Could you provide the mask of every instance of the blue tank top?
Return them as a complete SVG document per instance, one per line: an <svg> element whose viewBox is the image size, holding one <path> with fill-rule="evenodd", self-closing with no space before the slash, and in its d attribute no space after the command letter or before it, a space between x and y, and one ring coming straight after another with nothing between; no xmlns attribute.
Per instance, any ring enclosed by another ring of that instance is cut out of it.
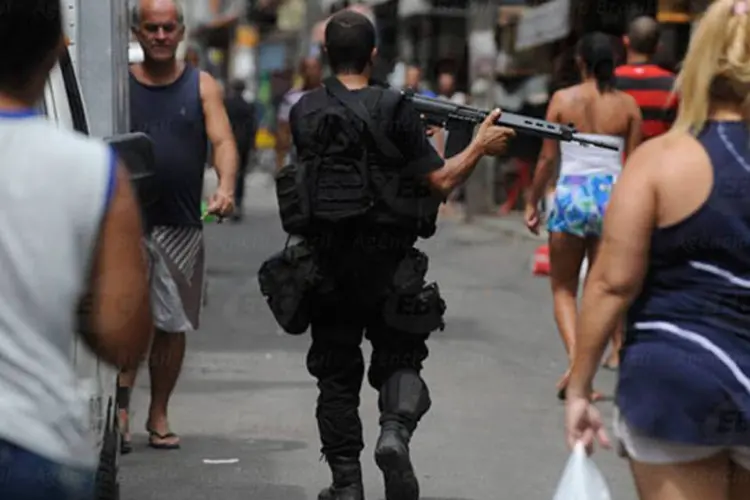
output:
<svg viewBox="0 0 750 500"><path fill-rule="evenodd" d="M677 224L655 230L652 236L650 263L642 291L629 310L627 334L622 356L616 403L627 423L634 428L654 438L699 445L750 445L750 266L750 131L742 122L709 122L698 138L711 160L714 178L713 187L707 200L696 212Z"/></svg>
<svg viewBox="0 0 750 500"><path fill-rule="evenodd" d="M201 226L201 204L204 174L208 151L208 142L200 92L200 70L187 65L182 75L172 84L161 86L151 86L140 83L131 73L130 87L131 129L149 134L154 143L155 163L155 181L159 190L159 199L148 210L145 216L149 225Z"/></svg>

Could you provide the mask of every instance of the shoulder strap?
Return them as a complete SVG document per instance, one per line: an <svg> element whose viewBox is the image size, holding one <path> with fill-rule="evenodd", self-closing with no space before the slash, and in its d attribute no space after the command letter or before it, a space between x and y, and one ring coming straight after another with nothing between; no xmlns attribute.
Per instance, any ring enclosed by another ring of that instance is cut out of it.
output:
<svg viewBox="0 0 750 500"><path fill-rule="evenodd" d="M395 160L403 161L403 155L399 149L373 124L370 114L366 108L359 100L355 99L351 92L335 77L329 77L324 80L324 84L327 91L365 123L366 127L380 150L387 156Z"/></svg>

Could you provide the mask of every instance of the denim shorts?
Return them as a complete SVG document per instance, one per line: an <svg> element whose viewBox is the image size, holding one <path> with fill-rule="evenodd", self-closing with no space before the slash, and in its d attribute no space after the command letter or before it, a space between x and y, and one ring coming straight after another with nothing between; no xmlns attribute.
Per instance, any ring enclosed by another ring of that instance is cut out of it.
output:
<svg viewBox="0 0 750 500"><path fill-rule="evenodd" d="M95 470L78 468L58 464L6 441L0 440L0 498L11 500L94 500Z"/></svg>

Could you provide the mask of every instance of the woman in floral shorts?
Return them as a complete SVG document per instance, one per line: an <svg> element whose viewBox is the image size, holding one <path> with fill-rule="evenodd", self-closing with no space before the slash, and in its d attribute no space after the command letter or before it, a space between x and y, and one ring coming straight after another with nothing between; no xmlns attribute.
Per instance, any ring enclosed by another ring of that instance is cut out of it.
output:
<svg viewBox="0 0 750 500"><path fill-rule="evenodd" d="M572 362L577 316L577 300L582 262L586 259L593 264L602 230L602 222L614 183L622 168L623 154L630 154L640 142L641 113L634 99L614 88L614 54L611 39L602 33L593 33L584 37L579 44L576 57L583 83L556 92L551 99L547 113L547 120L559 123L573 123L582 135L612 143L616 150L583 146L576 143L545 140L537 163L535 175L526 206L526 224L531 231L538 233L540 222L538 206L559 159L560 173L548 223L550 258L550 273L554 304L555 319L570 362ZM568 369L557 384L559 398L564 399L570 371ZM618 343L614 341L612 362L617 359Z"/></svg>

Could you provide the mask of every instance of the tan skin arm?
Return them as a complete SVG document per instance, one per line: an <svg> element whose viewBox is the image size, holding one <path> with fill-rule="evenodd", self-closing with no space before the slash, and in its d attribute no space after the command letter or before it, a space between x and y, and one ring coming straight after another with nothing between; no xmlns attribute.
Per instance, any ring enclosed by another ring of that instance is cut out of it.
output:
<svg viewBox="0 0 750 500"><path fill-rule="evenodd" d="M625 94L625 97L629 100L628 109L630 117L628 134L625 145L625 154L626 159L629 158L634 151L642 142L642 116L641 111L635 100L632 96Z"/></svg>
<svg viewBox="0 0 750 500"><path fill-rule="evenodd" d="M223 101L223 92L216 80L207 73L201 71L200 80L200 91L205 120L207 135L213 146L213 164L219 180L219 189L229 194L233 197L239 161L237 149L229 119Z"/></svg>
<svg viewBox="0 0 750 500"><path fill-rule="evenodd" d="M641 289L648 267L651 237L657 222L658 199L655 178L661 163L667 160L663 145L659 139L645 144L633 153L616 184L605 215L601 245L585 286L581 309L576 328L576 347L571 377L567 390L568 398L590 398L592 391L592 383L611 333Z"/></svg>
<svg viewBox="0 0 750 500"><path fill-rule="evenodd" d="M277 169L283 168L285 159L291 148L291 131L289 121L279 120L277 124L277 129L275 149L276 155L276 163Z"/></svg>
<svg viewBox="0 0 750 500"><path fill-rule="evenodd" d="M496 155L503 154L507 149L509 141L515 136L515 131L509 128L497 126L493 124L501 115L501 110L494 110L480 126L478 131L467 148L460 153L445 160L445 166L427 175L427 180L434 193L446 198L454 189L465 182L471 174L479 161L485 155Z"/></svg>
<svg viewBox="0 0 750 500"><path fill-rule="evenodd" d="M544 194L558 163L560 155L560 150L559 141L545 138L538 158L532 183L527 196L527 206L537 207ZM560 91L553 94L548 107L545 119L550 122L559 123L561 116L560 112L564 98Z"/></svg>
<svg viewBox="0 0 750 500"><path fill-rule="evenodd" d="M117 183L109 209L103 220L96 248L94 252L92 270L88 285L88 290L80 312L81 336L94 353L108 363L120 368L135 368L148 349L153 327L152 313L150 308L147 263L142 241L143 231L138 207L127 172L121 164L117 166Z"/></svg>

